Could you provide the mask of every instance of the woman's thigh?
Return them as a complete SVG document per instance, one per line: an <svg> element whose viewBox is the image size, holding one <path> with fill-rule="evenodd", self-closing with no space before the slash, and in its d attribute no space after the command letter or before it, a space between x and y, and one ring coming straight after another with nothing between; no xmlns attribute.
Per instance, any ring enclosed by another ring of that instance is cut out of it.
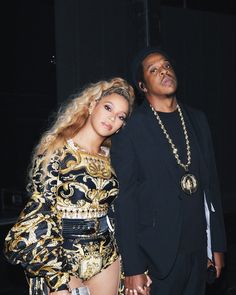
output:
<svg viewBox="0 0 236 295"><path fill-rule="evenodd" d="M88 286L88 287L90 291L91 295L102 295L100 294L107 295L117 295L118 293L119 284L120 280L120 259L117 259L116 261L89 280L84 282L84 285Z"/></svg>
<svg viewBox="0 0 236 295"><path fill-rule="evenodd" d="M75 277L71 277L69 283L70 289L82 287L80 286L88 286L88 287L90 291L91 295L117 295L120 281L120 259L117 259L116 261L96 275L89 280L84 282L80 279ZM71 293L66 290L62 291L52 292L48 295L70 295Z"/></svg>
<svg viewBox="0 0 236 295"><path fill-rule="evenodd" d="M63 290L61 291L57 291L49 293L49 295L71 295L71 293L67 290Z"/></svg>

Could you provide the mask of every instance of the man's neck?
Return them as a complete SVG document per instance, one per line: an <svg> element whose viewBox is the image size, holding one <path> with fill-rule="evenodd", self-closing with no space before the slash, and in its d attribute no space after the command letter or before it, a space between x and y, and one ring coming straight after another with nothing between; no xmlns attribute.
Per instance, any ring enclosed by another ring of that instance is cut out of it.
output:
<svg viewBox="0 0 236 295"><path fill-rule="evenodd" d="M150 97L146 97L146 98L148 101L153 107L156 111L165 112L172 112L176 110L177 106L177 100L175 96L167 97L168 96L163 97L159 97L149 96Z"/></svg>

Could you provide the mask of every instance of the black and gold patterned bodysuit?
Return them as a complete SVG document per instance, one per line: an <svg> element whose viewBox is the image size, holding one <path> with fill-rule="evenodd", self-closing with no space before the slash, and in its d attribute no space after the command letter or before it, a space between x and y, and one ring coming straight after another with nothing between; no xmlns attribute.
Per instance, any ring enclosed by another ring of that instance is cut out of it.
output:
<svg viewBox="0 0 236 295"><path fill-rule="evenodd" d="M54 153L47 168L47 176L43 180L41 165L43 157L36 158L31 187L32 191L32 196L20 216L17 222L7 235L5 243L5 255L12 264L21 264L25 270L30 283L30 294L47 294L47 286L51 291L67 289L70 276L76 276L86 281L114 262L118 257L117 247L107 214L118 193L118 184L115 174L110 165L109 156L101 155L91 155L79 149L69 140L63 149ZM94 223L102 218L108 225L107 230L102 232L82 235L75 237L65 237L63 233L65 220L70 224L79 220Z"/></svg>

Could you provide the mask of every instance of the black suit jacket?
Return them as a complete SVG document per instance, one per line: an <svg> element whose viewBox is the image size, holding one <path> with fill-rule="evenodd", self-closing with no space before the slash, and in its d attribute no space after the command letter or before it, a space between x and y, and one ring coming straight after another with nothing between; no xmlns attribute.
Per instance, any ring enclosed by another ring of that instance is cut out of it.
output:
<svg viewBox="0 0 236 295"><path fill-rule="evenodd" d="M170 270L176 257L179 243L182 223L182 206L180 192L181 188L176 173L176 161L173 155L166 147L166 139L153 114L146 99L132 115L124 129L112 138L111 159L120 183L120 192L115 204L116 228L116 235L123 262L125 274L130 275L140 274L147 270L150 265L154 267L159 278L165 277ZM201 185L204 190L210 214L211 228L211 238L212 250L222 252L226 251L226 244L223 217L218 182L210 133L207 121L203 113L181 104L184 117L193 128L198 146L201 162Z"/></svg>

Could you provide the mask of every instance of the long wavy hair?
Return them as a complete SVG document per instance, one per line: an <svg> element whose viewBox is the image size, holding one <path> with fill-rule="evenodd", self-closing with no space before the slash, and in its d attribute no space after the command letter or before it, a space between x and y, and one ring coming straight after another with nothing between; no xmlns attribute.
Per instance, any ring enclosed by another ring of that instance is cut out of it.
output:
<svg viewBox="0 0 236 295"><path fill-rule="evenodd" d="M55 151L63 147L67 139L73 138L84 125L89 115L89 106L94 101L99 101L103 97L115 93L124 97L129 102L129 115L131 113L134 101L134 91L131 85L130 86L125 79L117 77L106 81L101 81L89 84L82 92L73 95L73 97L67 104L60 108L54 122L49 130L46 131L42 136L37 146L35 147L32 158L32 164L39 155L43 155L44 159L42 165L42 170L44 171L49 162L52 155Z"/></svg>

